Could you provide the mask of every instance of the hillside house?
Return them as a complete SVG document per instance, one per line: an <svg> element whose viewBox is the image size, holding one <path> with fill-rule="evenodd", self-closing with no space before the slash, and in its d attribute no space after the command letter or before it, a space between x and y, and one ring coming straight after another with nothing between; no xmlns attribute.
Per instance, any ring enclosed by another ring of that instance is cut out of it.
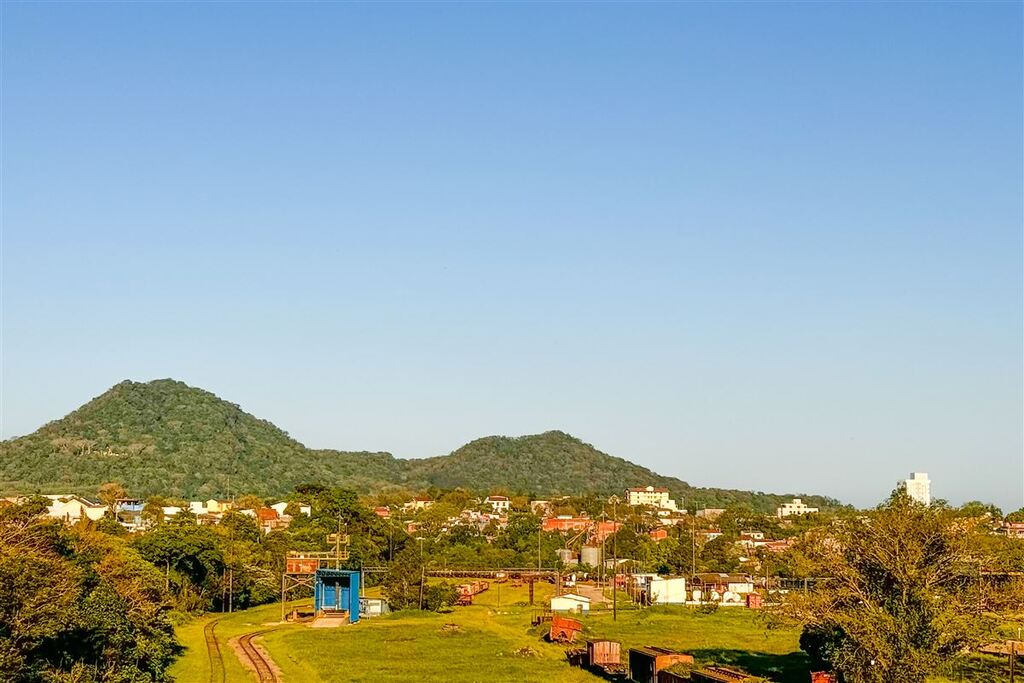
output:
<svg viewBox="0 0 1024 683"><path fill-rule="evenodd" d="M776 513L778 518L784 518L792 516L798 516L817 513L819 509L815 507L810 507L803 503L802 498L793 498L791 502L785 503L777 509Z"/></svg>
<svg viewBox="0 0 1024 683"><path fill-rule="evenodd" d="M647 486L643 487L630 488L626 490L626 501L629 506L636 507L649 507L674 511L678 509L675 500L670 498L669 489L662 487Z"/></svg>
<svg viewBox="0 0 1024 683"><path fill-rule="evenodd" d="M307 504L298 504L281 501L268 506L277 511L278 515L282 517L286 516L287 509L291 506L293 510L297 510L300 515L311 516L311 506Z"/></svg>
<svg viewBox="0 0 1024 683"><path fill-rule="evenodd" d="M255 510L257 522L261 531L265 534L281 529L286 529L289 525L292 518L287 515L282 515L278 514L277 510L271 507L262 507Z"/></svg>
<svg viewBox="0 0 1024 683"><path fill-rule="evenodd" d="M494 513L499 514L503 514L509 512L511 505L511 501L507 496L497 495L493 495L487 497L484 501L485 504L489 505Z"/></svg>
<svg viewBox="0 0 1024 683"><path fill-rule="evenodd" d="M131 531L135 531L143 529L146 525L143 520L142 514L144 507L144 502L140 499L135 499L123 498L115 501L114 508L114 514L119 524Z"/></svg>
<svg viewBox="0 0 1024 683"><path fill-rule="evenodd" d="M590 528L593 524L594 520L586 516L576 517L569 515L561 515L554 517L548 517L543 520L542 527L544 531L556 531L561 532L582 531Z"/></svg>
<svg viewBox="0 0 1024 683"><path fill-rule="evenodd" d="M96 521L103 518L108 510L107 506L73 494L44 495L50 502L47 512L47 516L54 519L58 519L66 523L73 524L84 519Z"/></svg>
<svg viewBox="0 0 1024 683"><path fill-rule="evenodd" d="M552 506L551 501L545 500L533 500L529 504L531 512L536 515L541 516L550 514Z"/></svg>
<svg viewBox="0 0 1024 683"><path fill-rule="evenodd" d="M418 512L426 509L433 505L434 501L428 497L420 496L416 496L410 501L403 504L403 510L409 512Z"/></svg>
<svg viewBox="0 0 1024 683"><path fill-rule="evenodd" d="M996 531L997 534L1006 536L1010 538L1020 539L1024 539L1024 523L1020 522L1003 522L1001 526Z"/></svg>

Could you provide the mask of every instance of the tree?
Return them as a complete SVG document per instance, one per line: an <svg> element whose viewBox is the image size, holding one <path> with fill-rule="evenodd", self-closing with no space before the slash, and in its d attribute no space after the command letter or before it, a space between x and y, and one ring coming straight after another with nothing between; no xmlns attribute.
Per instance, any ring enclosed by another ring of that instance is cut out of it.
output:
<svg viewBox="0 0 1024 683"><path fill-rule="evenodd" d="M733 539L725 536L720 536L708 542L700 553L699 559L700 563L706 570L716 572L733 572L739 567L739 559Z"/></svg>
<svg viewBox="0 0 1024 683"><path fill-rule="evenodd" d="M116 502L121 499L127 497L127 493L123 486L114 482L110 482L104 484L99 487L99 497L102 503L107 506L110 511L114 512Z"/></svg>
<svg viewBox="0 0 1024 683"><path fill-rule="evenodd" d="M37 500L25 504L0 507L0 682L25 683L71 681L82 683L145 681L160 683L168 682L167 669L179 649L168 615L161 573L120 540L82 524L72 529L45 517Z"/></svg>
<svg viewBox="0 0 1024 683"><path fill-rule="evenodd" d="M1016 511L1009 513L1006 517L1006 521L1013 523L1019 523L1024 522L1024 506Z"/></svg>
<svg viewBox="0 0 1024 683"><path fill-rule="evenodd" d="M827 581L809 593L791 593L781 610L805 625L801 645L813 657L834 667L849 681L868 683L921 683L945 660L982 641L990 627L979 586L979 569L988 563L977 541L981 531L974 520L958 517L954 511L915 504L903 491L895 491L890 499L876 510L856 518L835 520L829 528L810 534L803 547Z"/></svg>
<svg viewBox="0 0 1024 683"><path fill-rule="evenodd" d="M415 609L420 607L421 591L423 584L423 566L419 549L414 545L407 545L402 551L398 553L386 572L383 582L383 590L392 610Z"/></svg>
<svg viewBox="0 0 1024 683"><path fill-rule="evenodd" d="M424 609L431 611L439 611L446 607L453 605L458 600L458 592L454 585L448 582L442 582L437 584L433 584L425 587L424 592Z"/></svg>

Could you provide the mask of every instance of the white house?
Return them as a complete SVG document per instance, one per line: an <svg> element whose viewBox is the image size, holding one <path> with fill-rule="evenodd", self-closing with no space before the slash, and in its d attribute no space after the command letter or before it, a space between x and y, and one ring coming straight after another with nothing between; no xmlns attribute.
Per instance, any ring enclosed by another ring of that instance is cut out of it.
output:
<svg viewBox="0 0 1024 683"><path fill-rule="evenodd" d="M161 508L162 514L165 517L172 517L176 515L181 512L183 508L176 506L165 506Z"/></svg>
<svg viewBox="0 0 1024 683"><path fill-rule="evenodd" d="M590 598L580 595L571 593L561 595L552 597L550 601L550 607L552 612L588 613L590 608Z"/></svg>
<svg viewBox="0 0 1024 683"><path fill-rule="evenodd" d="M781 506L777 508L777 517L782 518L816 513L820 510L815 507L810 507L803 503L801 498L793 498L791 502L785 503Z"/></svg>
<svg viewBox="0 0 1024 683"><path fill-rule="evenodd" d="M433 505L434 501L428 497L416 496L410 501L403 504L402 509L405 511L418 512L427 508Z"/></svg>
<svg viewBox="0 0 1024 683"><path fill-rule="evenodd" d="M103 518L108 510L107 506L93 502L79 496L71 494L44 495L51 502L46 513L49 517L73 524L84 518L95 521Z"/></svg>
<svg viewBox="0 0 1024 683"><path fill-rule="evenodd" d="M644 487L630 488L626 490L626 501L629 506L645 506L671 510L677 510L676 502L668 496L670 496L668 489L663 487L646 486Z"/></svg>
<svg viewBox="0 0 1024 683"><path fill-rule="evenodd" d="M511 502L509 498L505 496L495 495L487 497L484 502L490 506L494 512L499 514L506 513L510 510Z"/></svg>

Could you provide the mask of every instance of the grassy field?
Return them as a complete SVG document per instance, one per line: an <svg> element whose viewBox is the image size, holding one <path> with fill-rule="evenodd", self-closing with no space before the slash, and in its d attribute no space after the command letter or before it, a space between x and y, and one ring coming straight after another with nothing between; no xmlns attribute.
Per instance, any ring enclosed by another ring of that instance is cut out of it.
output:
<svg viewBox="0 0 1024 683"><path fill-rule="evenodd" d="M504 584L477 596L476 604L441 614L412 612L398 613L335 629L311 629L304 625L285 625L264 636L264 643L288 683L337 683L352 681L442 681L454 683L520 681L600 681L596 676L568 666L564 656L565 646L543 642L544 628L529 625L534 608L529 607L527 589ZM689 608L669 607L639 610L626 606L614 621L609 610L595 610L583 618L586 637L605 637L621 641L624 649L645 644L681 649L694 655L700 663L730 663L780 683L808 683L808 660L798 648L798 631L766 629L757 612L731 607L704 616ZM172 671L179 683L208 683L210 666L202 628L211 619L217 619L216 635L223 651L227 683L241 683L254 680L239 663L227 642L231 637L261 628L280 619L280 606L270 605L230 615L211 615L179 627L179 637L188 650ZM1007 680L991 659L976 658L951 671L949 678L935 678L935 683L963 680L982 682ZM544 583L537 588L536 604L544 605L553 587Z"/></svg>

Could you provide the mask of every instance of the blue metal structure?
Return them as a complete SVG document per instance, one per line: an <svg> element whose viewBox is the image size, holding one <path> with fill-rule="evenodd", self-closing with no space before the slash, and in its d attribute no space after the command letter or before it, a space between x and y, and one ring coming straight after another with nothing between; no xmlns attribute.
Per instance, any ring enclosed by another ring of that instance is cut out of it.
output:
<svg viewBox="0 0 1024 683"><path fill-rule="evenodd" d="M359 621L360 608L360 573L356 571L321 568L316 570L314 585L314 607L317 617L325 612L342 612L347 611L350 623L355 623Z"/></svg>

